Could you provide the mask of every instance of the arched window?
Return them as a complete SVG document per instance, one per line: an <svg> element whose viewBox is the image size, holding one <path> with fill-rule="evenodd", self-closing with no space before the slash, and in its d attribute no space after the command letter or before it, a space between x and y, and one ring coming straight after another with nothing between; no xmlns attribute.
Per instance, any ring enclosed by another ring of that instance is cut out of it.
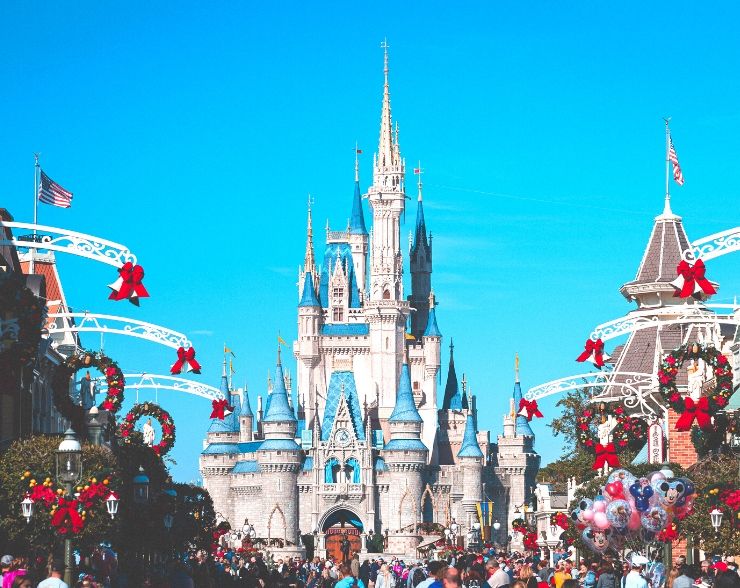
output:
<svg viewBox="0 0 740 588"><path fill-rule="evenodd" d="M361 470L359 462L356 458L352 457L346 461L346 466L350 471L351 479L351 483L356 484L361 483Z"/></svg>
<svg viewBox="0 0 740 588"><path fill-rule="evenodd" d="M387 289L385 289L383 293L383 299L387 300L390 299L390 291Z"/></svg>
<svg viewBox="0 0 740 588"><path fill-rule="evenodd" d="M326 462L325 469L325 483L330 484L337 483L337 477L339 472L341 468L339 461L335 458L331 458Z"/></svg>

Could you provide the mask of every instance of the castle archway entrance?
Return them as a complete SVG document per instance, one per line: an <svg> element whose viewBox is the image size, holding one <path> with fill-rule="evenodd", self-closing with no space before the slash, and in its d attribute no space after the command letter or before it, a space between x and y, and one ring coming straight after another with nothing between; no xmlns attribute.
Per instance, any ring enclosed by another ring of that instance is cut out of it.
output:
<svg viewBox="0 0 740 588"><path fill-rule="evenodd" d="M346 539L349 549L349 560L355 552L360 552L362 548L362 542L361 535L364 531L364 527L359 515L346 508L339 508L326 514L321 528L324 534L327 556L337 562L344 562L342 547Z"/></svg>

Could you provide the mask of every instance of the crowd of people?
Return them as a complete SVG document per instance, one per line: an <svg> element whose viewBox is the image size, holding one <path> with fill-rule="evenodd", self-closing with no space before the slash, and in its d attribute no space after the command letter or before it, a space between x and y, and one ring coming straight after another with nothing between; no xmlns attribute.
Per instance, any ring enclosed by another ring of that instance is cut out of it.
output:
<svg viewBox="0 0 740 588"><path fill-rule="evenodd" d="M591 561L562 556L552 568L549 561L516 553L508 554L490 552L485 555L473 553L458 554L444 559L417 560L406 562L398 558L375 558L360 560L359 553L341 563L317 557L310 560L292 559L265 559L260 552L246 554L229 549L211 555L203 551L145 570L135 580L122 574L114 578L98 578L82 573L73 587L63 582L63 564L57 561L48 561L45 566L32 566L27 560L6 555L0 560L1 588L310 588L740 588L740 577L734 558L714 561L707 560L691 566L680 556L668 570L661 561L651 562L638 554L623 561L607 555Z"/></svg>

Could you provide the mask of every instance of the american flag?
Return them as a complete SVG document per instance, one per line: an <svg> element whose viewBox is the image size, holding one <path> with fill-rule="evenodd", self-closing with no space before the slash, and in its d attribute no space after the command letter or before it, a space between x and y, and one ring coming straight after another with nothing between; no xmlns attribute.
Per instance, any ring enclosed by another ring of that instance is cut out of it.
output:
<svg viewBox="0 0 740 588"><path fill-rule="evenodd" d="M676 183L680 186L684 184L684 179L674 146L671 138L669 134L669 152L668 157L673 166L673 176Z"/></svg>
<svg viewBox="0 0 740 588"><path fill-rule="evenodd" d="M58 207L69 208L72 202L73 194L55 182L50 178L41 170L40 175L40 183L38 189L38 198L40 202Z"/></svg>

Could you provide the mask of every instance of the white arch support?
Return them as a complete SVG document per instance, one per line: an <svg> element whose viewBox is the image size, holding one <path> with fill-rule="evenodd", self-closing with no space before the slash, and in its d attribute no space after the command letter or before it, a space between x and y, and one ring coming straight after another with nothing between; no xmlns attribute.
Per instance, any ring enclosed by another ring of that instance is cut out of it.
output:
<svg viewBox="0 0 740 588"><path fill-rule="evenodd" d="M183 334L161 326L128 318L102 314L63 312L65 313L49 313L47 318L51 319L48 325L49 334L69 332L81 333L86 332L95 332L125 335L142 339L176 349L180 347L189 348L192 344L187 337ZM55 319L64 319L57 323Z"/></svg>
<svg viewBox="0 0 740 588"><path fill-rule="evenodd" d="M631 413L649 416L656 415L660 409L654 402L650 402L653 392L657 389L658 383L657 377L653 374L634 372L592 372L568 376L529 388L524 397L529 400L538 400L545 397L570 391L582 389L594 390L592 400L600 398L600 394L608 389L610 393L609 400L620 400L629 408ZM613 393L619 391L618 396Z"/></svg>
<svg viewBox="0 0 740 588"><path fill-rule="evenodd" d="M731 229L710 235L692 242L689 248L682 253L683 258L687 261L692 262L700 258L706 261L736 251L740 251L740 227L736 227Z"/></svg>
<svg viewBox="0 0 740 588"><path fill-rule="evenodd" d="M623 317L600 324L592 331L590 338L595 341L599 339L605 342L620 336L651 327L681 324L727 324L740 327L740 306L724 304L698 306L688 305L681 307L672 306L657 310L634 311ZM730 313L719 313L709 309L720 311L730 309ZM661 318L670 316L672 318Z"/></svg>
<svg viewBox="0 0 740 588"><path fill-rule="evenodd" d="M212 386L198 382L172 376L143 373L135 373L133 374L124 374L126 389L142 389L169 390L177 392L181 392L195 396L205 398L209 400L221 399L225 396L220 390ZM94 378L100 388L105 389L107 388L105 377Z"/></svg>
<svg viewBox="0 0 740 588"><path fill-rule="evenodd" d="M20 248L29 248L69 253L119 268L129 261L136 266L137 257L124 245L86 234L70 231L66 229L28 223L0 221L0 226L13 229L21 229L28 230L32 234L0 239L0 245L10 245Z"/></svg>

